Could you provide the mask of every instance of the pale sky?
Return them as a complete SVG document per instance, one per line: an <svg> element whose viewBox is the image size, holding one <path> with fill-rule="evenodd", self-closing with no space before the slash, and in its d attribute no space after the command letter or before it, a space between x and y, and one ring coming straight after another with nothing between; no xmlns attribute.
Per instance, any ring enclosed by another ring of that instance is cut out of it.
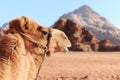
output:
<svg viewBox="0 0 120 80"><path fill-rule="evenodd" d="M0 1L0 26L4 25L2 24L8 22L13 19L17 17L23 16L27 16L31 18L40 24L45 26L48 27L54 24L59 18L61 16L66 13L73 11L75 9L77 9L86 4L87 5L89 6L98 13L106 18L115 25L120 28L120 0L4 0Z"/></svg>

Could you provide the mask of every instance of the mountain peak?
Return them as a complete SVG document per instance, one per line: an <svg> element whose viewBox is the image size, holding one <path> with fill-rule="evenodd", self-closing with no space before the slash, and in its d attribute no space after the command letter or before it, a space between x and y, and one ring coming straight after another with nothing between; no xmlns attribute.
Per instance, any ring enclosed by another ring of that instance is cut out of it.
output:
<svg viewBox="0 0 120 80"><path fill-rule="evenodd" d="M89 6L85 4L86 5L81 6L80 9L87 9L91 10L93 9Z"/></svg>
<svg viewBox="0 0 120 80"><path fill-rule="evenodd" d="M82 13L80 12L85 13L90 13L94 12L92 8L91 7L87 5L85 5L81 6L78 10L77 8L75 11L72 12L77 13Z"/></svg>

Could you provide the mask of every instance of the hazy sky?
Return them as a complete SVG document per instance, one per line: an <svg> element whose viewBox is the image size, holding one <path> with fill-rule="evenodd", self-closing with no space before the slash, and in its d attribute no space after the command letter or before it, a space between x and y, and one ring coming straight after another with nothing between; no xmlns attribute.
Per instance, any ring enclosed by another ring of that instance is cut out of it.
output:
<svg viewBox="0 0 120 80"><path fill-rule="evenodd" d="M85 4L90 6L94 10L106 18L115 25L120 28L120 0L3 0L1 1L0 2L0 26L4 23L5 23L17 17L24 16L22 15L27 16L38 22L38 23L48 27L52 25L60 16L64 14L72 11L79 8L83 5Z"/></svg>

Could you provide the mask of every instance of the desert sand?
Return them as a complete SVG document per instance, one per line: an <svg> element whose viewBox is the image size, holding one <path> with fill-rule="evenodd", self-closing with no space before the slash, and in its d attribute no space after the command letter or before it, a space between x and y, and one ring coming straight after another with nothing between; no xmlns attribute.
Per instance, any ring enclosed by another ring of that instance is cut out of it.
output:
<svg viewBox="0 0 120 80"><path fill-rule="evenodd" d="M120 52L70 52L66 53L56 53L49 57L46 57L42 65L41 70L39 76L39 80L120 80Z"/></svg>

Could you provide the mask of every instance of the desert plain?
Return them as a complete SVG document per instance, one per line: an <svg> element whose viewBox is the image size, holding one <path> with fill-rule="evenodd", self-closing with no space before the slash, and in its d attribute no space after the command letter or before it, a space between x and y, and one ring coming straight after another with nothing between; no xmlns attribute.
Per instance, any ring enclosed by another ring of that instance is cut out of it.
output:
<svg viewBox="0 0 120 80"><path fill-rule="evenodd" d="M42 65L41 70L39 74L39 80L120 80L120 52L71 52L71 51L67 53L61 53L61 52L53 54L52 56L48 57L46 57Z"/></svg>

